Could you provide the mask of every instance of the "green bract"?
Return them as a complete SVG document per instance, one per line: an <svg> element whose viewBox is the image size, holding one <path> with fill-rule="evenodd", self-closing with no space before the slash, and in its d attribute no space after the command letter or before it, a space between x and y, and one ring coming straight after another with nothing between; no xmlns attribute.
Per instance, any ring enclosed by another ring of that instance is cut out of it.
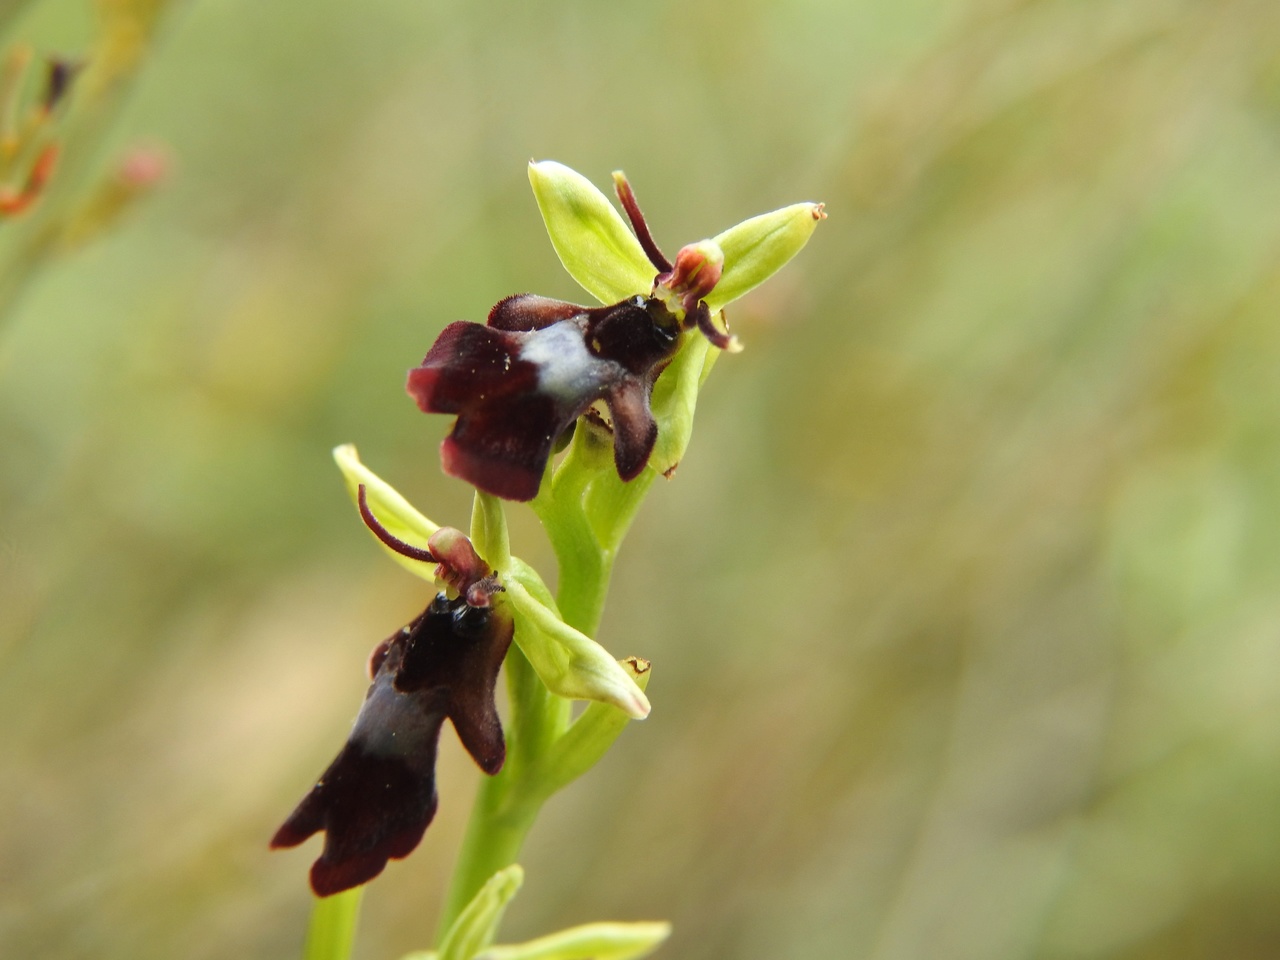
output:
<svg viewBox="0 0 1280 960"><path fill-rule="evenodd" d="M561 789L591 769L604 755L631 719L626 714L605 703L593 702L545 752L534 761L529 775L548 796ZM649 662L636 657L619 662L642 690L647 686L651 671Z"/></svg>
<svg viewBox="0 0 1280 960"><path fill-rule="evenodd" d="M568 699L588 699L612 704L634 719L643 719L650 711L650 705L644 694L626 670L595 642L566 623L522 584L518 574L506 580L507 596L516 614L515 641L551 692Z"/></svg>
<svg viewBox="0 0 1280 960"><path fill-rule="evenodd" d="M520 944L490 946L507 905L518 891L523 881L523 868L514 864L496 873L487 881L446 932L438 951L414 952L402 960L636 960L652 952L669 936L672 927L666 922L598 922L570 928Z"/></svg>
<svg viewBox="0 0 1280 960"><path fill-rule="evenodd" d="M665 474L674 469L683 458L691 438L699 388L720 352L712 347L705 338L693 335L656 383L652 404L659 427L659 434L649 464L650 469L659 474Z"/></svg>
<svg viewBox="0 0 1280 960"><path fill-rule="evenodd" d="M670 924L663 922L606 923L600 922L571 928L521 944L492 946L477 956L476 960L636 960L651 953L670 935Z"/></svg>
<svg viewBox="0 0 1280 960"><path fill-rule="evenodd" d="M491 943L506 907L523 883L523 870L517 863L495 873L464 910L443 938L439 952L439 960L470 960Z"/></svg>

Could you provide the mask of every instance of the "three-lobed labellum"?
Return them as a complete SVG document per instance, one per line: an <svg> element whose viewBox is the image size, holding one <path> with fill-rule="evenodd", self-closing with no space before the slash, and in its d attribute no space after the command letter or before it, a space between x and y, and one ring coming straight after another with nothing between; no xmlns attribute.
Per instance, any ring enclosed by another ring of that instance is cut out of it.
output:
<svg viewBox="0 0 1280 960"><path fill-rule="evenodd" d="M631 480L644 468L657 436L657 424L649 407L654 379L678 346L679 323L659 300L638 295L608 306L591 308L525 293L502 300L491 310L487 325L459 321L446 326L420 366L409 372L407 389L424 412L457 414L457 422L440 449L445 472L504 499L529 500L536 495L557 440L595 403L602 400L611 414L616 468L621 479Z"/></svg>
<svg viewBox="0 0 1280 960"><path fill-rule="evenodd" d="M684 246L673 264L656 245L629 183L620 172L614 175L618 197L632 226L631 232L606 198L586 179L563 165L549 162L530 166L530 179L555 249L571 275L607 306L591 308L528 294L509 297L492 308L487 326L461 321L446 326L420 366L409 373L407 388L424 412L457 414L455 426L440 448L444 471L496 496L521 502L535 498L556 443L595 402L604 401L613 420L615 465L620 479L633 480L646 466L660 429L649 406L655 379L679 348L679 331L696 327L714 347L735 353L741 346L725 329L721 307L768 277L802 247L823 213L820 204L800 204L748 220L712 239Z"/></svg>
<svg viewBox="0 0 1280 960"><path fill-rule="evenodd" d="M404 858L417 846L436 811L435 767L440 731L449 718L463 745L485 773L496 774L505 760L505 742L494 699L496 680L513 635L514 623L509 609L484 592L484 605L474 606L463 595L452 600L440 593L420 616L375 648L370 660L371 685L345 746L274 836L271 847L295 847L317 832L325 831L324 849L311 868L312 887L323 897L364 883L381 873L389 859Z"/></svg>

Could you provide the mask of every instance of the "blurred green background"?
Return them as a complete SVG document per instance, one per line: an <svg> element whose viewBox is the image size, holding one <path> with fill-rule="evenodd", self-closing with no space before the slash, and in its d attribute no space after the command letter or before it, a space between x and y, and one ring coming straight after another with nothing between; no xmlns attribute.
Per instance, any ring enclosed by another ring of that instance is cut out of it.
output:
<svg viewBox="0 0 1280 960"><path fill-rule="evenodd" d="M693 445L675 480L654 489L621 559L599 639L614 653L653 659L652 711L588 777L549 804L522 858L529 877L502 930L508 942L595 919L672 919L676 932L661 956L690 960L837 957L901 960L1280 957L1280 39L1275 0L947 0L751 0L636 4L306 0L113 1L99 7L165 15L132 81L92 110L77 102L82 184L133 143L162 144L173 168L162 187L95 243L47 264L0 318L0 950L5 959L295 957L310 904L304 873L318 847L268 854L266 840L339 747L364 690L367 651L424 606L423 585L386 562L357 522L328 451L343 441L439 522L465 523L468 489L439 473L436 448L450 420L418 414L402 383L442 327L518 290L585 300L555 260L525 180L530 157L563 160L600 184L625 167L666 250L797 199L826 201L831 217L789 269L730 312L747 351L719 364L705 391ZM377 960L426 946L479 773L445 731L438 816L421 848L370 887L356 957ZM51 0L0 9L8 43L89 55L101 29L87 0ZM0 225L3 267L25 272L44 210ZM530 512L511 510L515 550L551 574L554 563Z"/></svg>

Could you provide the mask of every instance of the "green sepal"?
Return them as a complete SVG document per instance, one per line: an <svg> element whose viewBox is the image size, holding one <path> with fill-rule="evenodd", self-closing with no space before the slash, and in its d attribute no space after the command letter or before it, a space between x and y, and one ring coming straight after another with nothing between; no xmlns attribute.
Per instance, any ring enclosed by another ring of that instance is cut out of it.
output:
<svg viewBox="0 0 1280 960"><path fill-rule="evenodd" d="M599 922L574 927L520 944L493 946L479 954L476 960L636 960L651 953L670 935L671 925L664 922Z"/></svg>
<svg viewBox="0 0 1280 960"><path fill-rule="evenodd" d="M650 704L633 677L596 642L564 622L551 606L536 597L526 584L527 565L514 566L504 582L507 597L515 614L514 640L549 690L562 698L598 701L614 705L631 717L641 719L649 714Z"/></svg>
<svg viewBox="0 0 1280 960"><path fill-rule="evenodd" d="M517 864L513 864L494 874L471 900L451 926L440 943L439 960L471 960L491 944L506 907L523 883L523 869Z"/></svg>
<svg viewBox="0 0 1280 960"><path fill-rule="evenodd" d="M745 294L773 275L804 247L816 226L826 216L821 203L799 203L748 219L712 238L724 253L724 265L720 279L714 290L703 299L713 314Z"/></svg>
<svg viewBox="0 0 1280 960"><path fill-rule="evenodd" d="M548 797L562 789L592 768L604 755L620 735L630 721L630 717L612 705L597 702L589 705L586 709L538 760L528 775L530 783L536 783L538 792ZM651 672L650 662L633 657L619 662L621 667L629 673L640 688L646 691Z"/></svg>
<svg viewBox="0 0 1280 960"><path fill-rule="evenodd" d="M353 502L358 501L358 486L365 485L368 506L380 523L394 536L414 546L426 547L427 541L440 527L414 509L402 495L370 470L360 461L356 447L350 443L333 448L333 456L345 479L347 488ZM382 543L371 533L380 548L396 563L417 576L434 583L435 564L403 556Z"/></svg>
<svg viewBox="0 0 1280 960"><path fill-rule="evenodd" d="M604 304L614 304L636 294L647 295L651 290L655 271L639 242L605 195L581 174L554 160L530 163L529 176L533 191L554 248L568 273L586 290Z"/></svg>
<svg viewBox="0 0 1280 960"><path fill-rule="evenodd" d="M649 469L664 475L677 466L685 454L691 438L697 400L709 352L718 353L702 335L695 333L686 334L681 349L656 382L650 406L659 425L657 438L649 463Z"/></svg>

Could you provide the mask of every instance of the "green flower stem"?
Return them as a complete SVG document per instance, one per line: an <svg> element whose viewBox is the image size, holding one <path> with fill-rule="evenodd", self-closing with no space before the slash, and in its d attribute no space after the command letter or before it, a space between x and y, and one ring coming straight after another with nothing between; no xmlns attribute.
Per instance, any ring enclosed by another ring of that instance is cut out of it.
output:
<svg viewBox="0 0 1280 960"><path fill-rule="evenodd" d="M564 622L590 636L594 635L601 619L611 577L615 551L604 547L594 536L580 499L547 511L544 523L556 557L559 570L559 581L556 600Z"/></svg>
<svg viewBox="0 0 1280 960"><path fill-rule="evenodd" d="M600 476L612 473L612 443L603 441L585 421L577 430L566 457L544 488L549 492L533 501L533 506L542 522L556 556L559 576L557 603L564 621L588 636L594 636L602 615L618 542L603 535L590 523L585 506L589 485Z"/></svg>
<svg viewBox="0 0 1280 960"><path fill-rule="evenodd" d="M591 487L583 505L590 527L597 531L602 543L602 550L612 558L615 554L658 474L650 469L632 481L624 483L612 472L602 475Z"/></svg>
<svg viewBox="0 0 1280 960"><path fill-rule="evenodd" d="M312 913L304 947L304 960L346 960L351 954L364 887L357 887L335 895L316 899Z"/></svg>
<svg viewBox="0 0 1280 960"><path fill-rule="evenodd" d="M481 782L438 928L438 936L442 937L485 882L499 870L515 862L527 834L549 793L539 789L530 773L538 759L546 754L568 726L570 702L550 694L518 647L513 644L505 662L511 713L507 726L508 756L502 772Z"/></svg>
<svg viewBox="0 0 1280 960"><path fill-rule="evenodd" d="M486 881L499 870L515 862L527 834L550 793L535 774L540 759L546 756L570 725L570 702L549 693L517 646L512 645L505 662L511 713L506 730L508 753L502 772L481 782L437 930L441 938ZM612 550L606 555L592 535L582 505L582 487L572 475L563 486L555 486L539 510L560 564L557 604L565 621L585 633L593 633L602 613L612 566ZM473 518L483 518L486 538L494 536L496 502L479 493Z"/></svg>
<svg viewBox="0 0 1280 960"><path fill-rule="evenodd" d="M518 646L513 645L505 661L510 709L509 725L512 729L506 766L510 780L519 780L526 777L529 767L549 750L569 726L571 717L571 702L550 693Z"/></svg>
<svg viewBox="0 0 1280 960"><path fill-rule="evenodd" d="M487 880L499 870L515 862L527 834L536 819L543 800L522 793L518 786L520 781L506 767L501 773L484 781L479 789L438 927L437 942L441 941L459 915ZM539 682L526 660L524 669L533 682ZM523 659L516 650L516 656L508 659L507 666L510 671L513 661Z"/></svg>

